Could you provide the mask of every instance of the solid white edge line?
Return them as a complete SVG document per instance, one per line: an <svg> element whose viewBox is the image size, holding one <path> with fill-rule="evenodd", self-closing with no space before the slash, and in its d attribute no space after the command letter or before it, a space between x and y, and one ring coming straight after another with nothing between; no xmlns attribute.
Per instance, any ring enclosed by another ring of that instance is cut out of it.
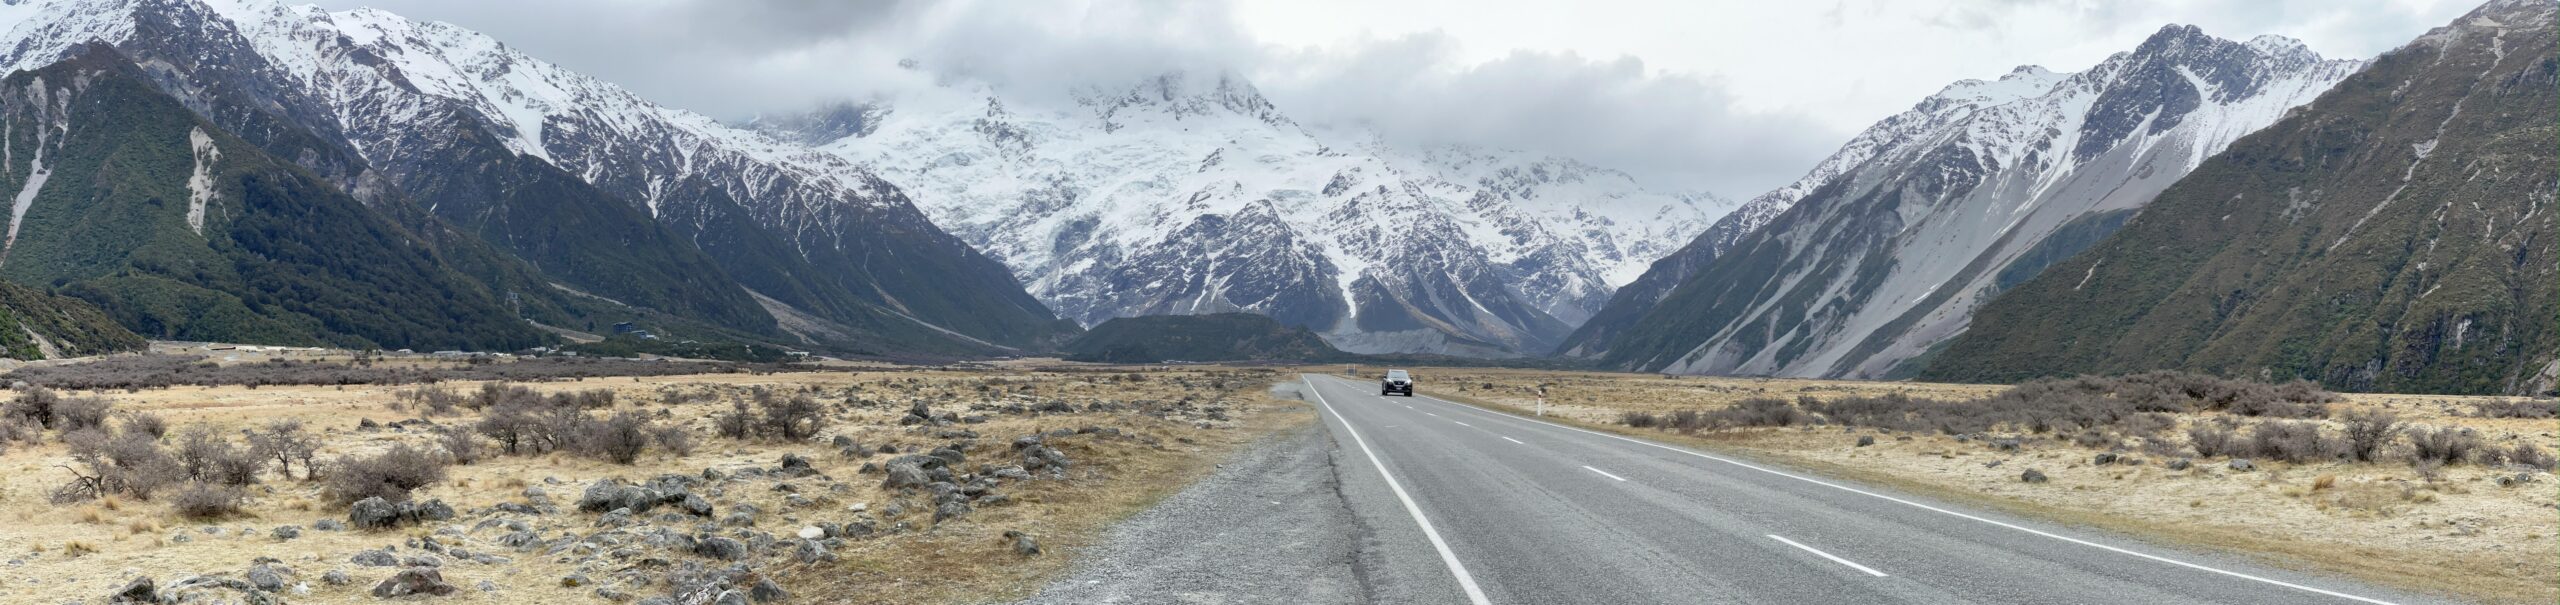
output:
<svg viewBox="0 0 2560 605"><path fill-rule="evenodd" d="M1582 468L1609 478L1622 482L1626 481L1626 479L1590 466L1584 465Z"/></svg>
<svg viewBox="0 0 2560 605"><path fill-rule="evenodd" d="M1845 566L1850 567L1874 577L1887 577L1887 574L1831 554L1774 534L1769 534L1765 536L1822 557Z"/></svg>
<svg viewBox="0 0 2560 605"><path fill-rule="evenodd" d="M1515 444L1520 444L1524 445L1526 444L1518 440L1504 436L1497 436L1507 441L1509 441Z"/></svg>
<svg viewBox="0 0 2560 605"><path fill-rule="evenodd" d="M1694 456L1764 473L1871 497L1929 511L2014 530L2034 535L2186 568L2318 594L2377 605L2399 605L2393 602L2349 594L2192 563L2071 537L1941 508L1913 501L1766 468L1730 459L1657 443L1499 412L1435 398L1430 398L1443 404L1476 411L1491 416L1596 435Z"/></svg>
<svg viewBox="0 0 2560 605"><path fill-rule="evenodd" d="M1346 432L1351 435L1357 445L1370 460L1395 495L1417 523L1457 581L1472 605L1489 605L1489 601L1463 564L1454 554L1418 506L1366 444L1347 419L1332 408L1311 381L1302 376L1302 380L1324 409L1339 421Z"/></svg>

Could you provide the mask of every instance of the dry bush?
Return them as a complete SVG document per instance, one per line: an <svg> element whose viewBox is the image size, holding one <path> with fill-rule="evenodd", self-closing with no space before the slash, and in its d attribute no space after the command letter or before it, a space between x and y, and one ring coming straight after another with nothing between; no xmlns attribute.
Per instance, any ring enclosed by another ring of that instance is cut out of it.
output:
<svg viewBox="0 0 2560 605"><path fill-rule="evenodd" d="M1749 398L1738 402L1733 406L1711 412L1707 422L1718 427L1784 427L1809 423L1812 419L1810 414L1785 400L1772 398ZM1806 403L1819 403L1810 398L1805 398Z"/></svg>
<svg viewBox="0 0 2560 605"><path fill-rule="evenodd" d="M123 416L121 430L126 433L146 434L156 439L165 437L168 431L168 425L165 419L157 415L143 412L126 412Z"/></svg>
<svg viewBox="0 0 2560 605"><path fill-rule="evenodd" d="M2504 400L2474 404L2473 416L2485 418L2538 419L2560 418L2560 399L2534 399L2532 400Z"/></svg>
<svg viewBox="0 0 2560 605"><path fill-rule="evenodd" d="M527 406L515 405L492 407L475 426L475 430L500 444L505 453L510 455L539 453L539 449L543 447L545 430L544 425Z"/></svg>
<svg viewBox="0 0 2560 605"><path fill-rule="evenodd" d="M393 409L416 409L423 415L449 415L457 413L458 408L475 399L467 399L452 389L439 386L419 386L397 392Z"/></svg>
<svg viewBox="0 0 2560 605"><path fill-rule="evenodd" d="M745 439L751 437L755 422L747 403L742 399L732 401L732 410L714 416L715 429L723 437L735 439Z"/></svg>
<svg viewBox="0 0 2560 605"><path fill-rule="evenodd" d="M2376 412L2366 411L2349 414L2345 419L2345 443L2348 456L2359 462L2375 462L2382 449L2392 442L2402 430L2398 416L2389 412Z"/></svg>
<svg viewBox="0 0 2560 605"><path fill-rule="evenodd" d="M98 397L80 397L62 399L55 403L52 408L53 428L65 432L86 429L104 429L113 408L112 401Z"/></svg>
<svg viewBox="0 0 2560 605"><path fill-rule="evenodd" d="M224 518L239 514L245 497L244 492L239 487L201 482L192 482L185 488L178 491L170 500L173 511L185 518L196 520L211 520Z"/></svg>
<svg viewBox="0 0 2560 605"><path fill-rule="evenodd" d="M399 444L379 454L369 457L347 456L333 460L325 479L325 491L335 503L342 505L369 497L379 497L393 501L407 501L413 490L440 482L445 476L447 463L440 457L405 444Z"/></svg>
<svg viewBox="0 0 2560 605"><path fill-rule="evenodd" d="M2199 425L2188 428L2189 447L2200 457L2224 457L2242 453L2242 444L2234 432L2228 428L2214 425Z"/></svg>
<svg viewBox="0 0 2560 605"><path fill-rule="evenodd" d="M190 425L179 433L176 457L189 480L235 486L246 485L254 482L259 471L263 470L265 460L260 454L234 444L206 425Z"/></svg>
<svg viewBox="0 0 2560 605"><path fill-rule="evenodd" d="M439 430L437 440L447 457L456 464L466 465L473 464L484 457L484 453L477 438L473 433L453 427L447 427Z"/></svg>
<svg viewBox="0 0 2560 605"><path fill-rule="evenodd" d="M51 390L40 387L35 387L20 393L5 404L0 406L0 418L23 419L40 428L52 428L54 424L54 408L61 398Z"/></svg>
<svg viewBox="0 0 2560 605"><path fill-rule="evenodd" d="M590 420L581 426L573 451L619 464L631 464L645 452L650 441L650 424L647 418L639 412L625 411L600 420Z"/></svg>
<svg viewBox="0 0 2560 605"><path fill-rule="evenodd" d="M2448 465L2460 463L2469 459L2483 447L2478 437L2471 429L2458 427L2444 427L2426 428L2412 427L2407 433L2412 446L2412 456L2414 461L2421 464Z"/></svg>
<svg viewBox="0 0 2560 605"><path fill-rule="evenodd" d="M2251 432L2249 449L2255 457L2292 463L2300 463L2337 458L2346 449L2334 439L2323 434L2318 423L2303 421L2283 421L2271 420L2258 422Z"/></svg>
<svg viewBox="0 0 2560 605"><path fill-rule="evenodd" d="M823 431L826 425L825 409L806 393L789 397L769 396L758 397L762 413L760 432L768 437L785 441L802 441L813 437Z"/></svg>
<svg viewBox="0 0 2560 605"><path fill-rule="evenodd" d="M1628 411L1621 414L1621 423L1627 426L1635 428L1652 428L1663 425L1660 418L1650 412L1634 411Z"/></svg>
<svg viewBox="0 0 2560 605"><path fill-rule="evenodd" d="M83 429L64 434L63 440L68 445L72 464L60 466L74 476L72 480L55 488L50 497L56 503L75 502L121 494L140 500L148 500L163 486L185 479L186 472L181 464L148 435L133 433L110 435L100 429Z"/></svg>
<svg viewBox="0 0 2560 605"><path fill-rule="evenodd" d="M2547 472L2555 471L2555 457L2532 443L2528 442L2514 444L2506 453L2506 457L2511 464L2531 467Z"/></svg>
<svg viewBox="0 0 2560 605"><path fill-rule="evenodd" d="M275 460L278 471L289 479L292 475L291 464L298 461L303 465L306 479L314 476L316 471L313 461L321 444L319 437L304 430L304 424L298 419L280 419L272 421L260 430L251 432L249 436L251 447L260 457Z"/></svg>
<svg viewBox="0 0 2560 605"><path fill-rule="evenodd" d="M652 432L651 441L658 447L680 457L692 454L695 448L690 432L681 426L666 425L657 427Z"/></svg>

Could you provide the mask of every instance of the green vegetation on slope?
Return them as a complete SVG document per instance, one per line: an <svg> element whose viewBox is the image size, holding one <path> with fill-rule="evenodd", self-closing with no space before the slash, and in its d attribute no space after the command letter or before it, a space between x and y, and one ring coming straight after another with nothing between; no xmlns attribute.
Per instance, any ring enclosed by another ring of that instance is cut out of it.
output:
<svg viewBox="0 0 2560 605"><path fill-rule="evenodd" d="M27 202L0 261L0 275L21 284L50 287L96 304L119 324L155 338L355 347L502 350L538 345L549 338L519 319L487 288L441 265L430 248L398 224L298 167L274 159L200 118L151 84L125 58L104 47L87 47L79 57L42 69L14 74L0 84L0 122L5 120L10 161L0 168L0 191L18 191ZM202 199L201 226L189 223L190 206ZM199 153L196 141L205 141L219 157ZM46 178L34 188L39 153ZM205 199L191 183L211 191Z"/></svg>
<svg viewBox="0 0 2560 605"><path fill-rule="evenodd" d="M2234 144L2164 193L2115 235L1992 301L1921 375L1927 379L2007 382L2048 375L2187 369L2230 375L2310 378L2336 389L2442 393L2546 393L2560 319L2560 259L2553 258L2555 198L2560 198L2560 38L2548 3L2502 3L2381 58L2304 109Z"/></svg>
<svg viewBox="0 0 2560 605"><path fill-rule="evenodd" d="M53 295L0 280L0 354L13 359L27 360L86 356L143 349L148 345L145 340L118 325L94 307L77 299Z"/></svg>

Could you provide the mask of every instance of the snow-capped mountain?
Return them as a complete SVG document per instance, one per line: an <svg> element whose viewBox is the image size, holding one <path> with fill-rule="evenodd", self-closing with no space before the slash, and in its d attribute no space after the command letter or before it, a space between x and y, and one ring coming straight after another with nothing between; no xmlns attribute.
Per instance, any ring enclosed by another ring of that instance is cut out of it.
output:
<svg viewBox="0 0 2560 605"><path fill-rule="evenodd" d="M1696 263L1665 262L1656 272L1689 273L1657 301L1627 300L1645 310L1601 340L1577 339L1566 353L1594 355L1620 367L1688 373L1877 377L1966 328L1977 303L2111 232L2152 197L2237 138L2271 123L2362 66L2361 61L2325 60L2294 40L2267 35L2244 43L2213 38L2190 26L2171 26L2085 72L2067 75L2025 66L1996 81L1962 81L1869 129L1806 179L1771 196L1801 198L1775 218L1720 250L1712 240L1692 244L1714 258Z"/></svg>
<svg viewBox="0 0 2560 605"><path fill-rule="evenodd" d="M1302 127L1238 76L1173 73L1125 86L1089 86L1065 95L1030 95L968 82L760 126L786 137L835 138L820 148L872 168L914 198L937 222L1009 265L1033 294L1065 316L1088 325L1122 316L1250 311L1318 330L1337 346L1354 352L1429 352L1480 355L1541 355L1651 261L1687 242L1731 206L1707 194L1673 194L1647 189L1626 174L1565 159L1501 150L1449 147L1413 150L1392 146L1361 130Z"/></svg>
<svg viewBox="0 0 2560 605"><path fill-rule="evenodd" d="M106 42L130 55L190 106L285 158L333 157L294 151L292 145L342 147L356 161L307 166L364 199L412 202L539 267L563 289L753 332L781 330L801 339L866 349L876 342L933 348L1033 345L1071 331L1015 283L1005 268L933 225L894 185L839 157L643 100L619 87L537 60L484 35L446 24L413 21L379 10L330 11L263 0L42 0L0 8L0 26L8 29L0 63L13 71L48 65L82 42ZM272 117L309 137L272 136L253 115Z"/></svg>

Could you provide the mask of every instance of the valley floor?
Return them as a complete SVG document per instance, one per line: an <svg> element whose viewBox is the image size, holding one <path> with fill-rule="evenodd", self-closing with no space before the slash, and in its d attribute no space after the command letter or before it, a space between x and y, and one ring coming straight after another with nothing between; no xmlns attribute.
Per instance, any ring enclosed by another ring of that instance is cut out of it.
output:
<svg viewBox="0 0 2560 605"><path fill-rule="evenodd" d="M293 474L262 473L235 513L197 520L177 511L169 488L149 499L123 495L57 500L51 496L80 466L54 430L0 447L0 602L101 601L137 578L151 578L163 595L255 602L260 596L298 603L375 602L375 587L410 568L430 564L455 591L436 603L673 602L720 582L765 603L761 588L781 589L784 603L905 603L980 602L1027 596L1087 548L1106 527L1188 484L1245 444L1313 418L1301 405L1274 400L1265 390L1283 375L1265 370L1188 369L1129 372L1087 368L1059 371L983 368L966 371L855 369L592 378L522 384L543 395L612 392L612 401L594 415L634 412L691 436L685 452L654 445L629 465L562 450L503 456L495 442L481 439L479 460L449 467L445 478L415 491L414 501L442 501L456 512L448 519L373 531L330 528L349 521L349 509L297 464ZM210 426L214 435L236 435L281 420L298 420L320 438L323 473L341 456L367 456L401 443L438 452L447 428L468 433L488 410L426 410L408 385L181 387L53 394L63 399L105 397L121 418L145 414L165 420L173 451L190 426ZM824 429L805 440L722 437L718 418L738 402L801 395L821 404ZM584 506L599 485L617 481L705 495L708 514L684 514L673 504L621 514ZM892 488L883 485L902 460L943 448L957 452L950 483ZM477 393L478 383L446 383L465 399ZM369 567L370 553L389 554L397 564Z"/></svg>

